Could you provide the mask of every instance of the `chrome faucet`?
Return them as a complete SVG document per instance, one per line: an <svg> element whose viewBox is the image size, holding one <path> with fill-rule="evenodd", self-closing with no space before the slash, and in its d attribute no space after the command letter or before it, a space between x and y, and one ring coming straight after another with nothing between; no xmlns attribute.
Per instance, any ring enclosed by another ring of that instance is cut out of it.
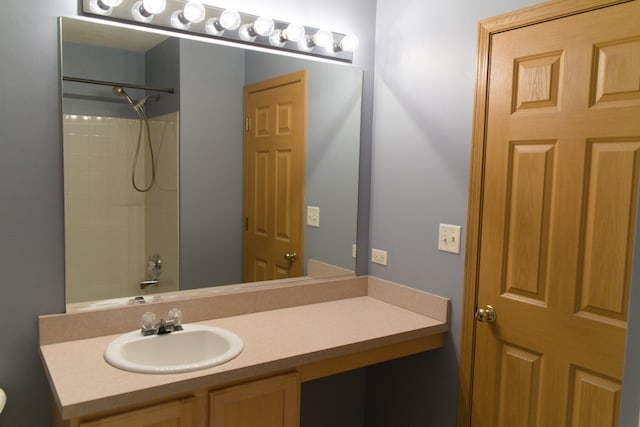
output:
<svg viewBox="0 0 640 427"><path fill-rule="evenodd" d="M169 311L167 320L161 318L159 322L156 322L156 315L152 312L145 312L142 317L142 326L141 333L143 336L156 335L161 335L183 330L181 323L182 321L182 313L178 308L174 308Z"/></svg>
<svg viewBox="0 0 640 427"><path fill-rule="evenodd" d="M140 288L141 289L146 289L147 287L154 286L158 286L159 282L159 280L151 279L153 280L143 280L139 282Z"/></svg>
<svg viewBox="0 0 640 427"><path fill-rule="evenodd" d="M161 274L162 268L162 260L159 254L153 254L147 262L147 267L148 279L139 281L140 289L146 289L147 287L158 286L159 284L159 278Z"/></svg>

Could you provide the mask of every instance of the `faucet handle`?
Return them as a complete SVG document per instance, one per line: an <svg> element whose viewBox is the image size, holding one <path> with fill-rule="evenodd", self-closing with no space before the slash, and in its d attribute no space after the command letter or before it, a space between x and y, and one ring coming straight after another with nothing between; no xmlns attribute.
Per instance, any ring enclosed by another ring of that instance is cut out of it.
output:
<svg viewBox="0 0 640 427"><path fill-rule="evenodd" d="M173 308L169 311L168 315L168 319L173 321L174 326L178 326L181 324L183 316L182 315L182 311L177 308Z"/></svg>
<svg viewBox="0 0 640 427"><path fill-rule="evenodd" d="M145 312L142 316L142 331L143 335L149 334L153 332L156 328L157 320L156 315L152 312Z"/></svg>

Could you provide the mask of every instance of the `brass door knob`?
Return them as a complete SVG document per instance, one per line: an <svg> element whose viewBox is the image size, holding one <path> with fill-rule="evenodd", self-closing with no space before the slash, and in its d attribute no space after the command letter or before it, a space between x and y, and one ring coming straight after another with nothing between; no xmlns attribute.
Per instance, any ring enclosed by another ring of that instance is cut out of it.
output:
<svg viewBox="0 0 640 427"><path fill-rule="evenodd" d="M475 317L478 321L483 322L491 323L496 322L497 314L494 308L490 305L487 305L483 308L478 308L475 314Z"/></svg>
<svg viewBox="0 0 640 427"><path fill-rule="evenodd" d="M293 252L291 253L286 253L284 256L285 259L291 264L293 264L297 259L298 258L297 253Z"/></svg>

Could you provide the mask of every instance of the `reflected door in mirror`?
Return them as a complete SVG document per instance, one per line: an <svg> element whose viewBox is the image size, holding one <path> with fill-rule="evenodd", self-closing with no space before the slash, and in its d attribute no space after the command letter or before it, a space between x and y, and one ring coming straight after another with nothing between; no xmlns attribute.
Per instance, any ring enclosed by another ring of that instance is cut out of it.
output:
<svg viewBox="0 0 640 427"><path fill-rule="evenodd" d="M254 84L245 87L245 115L247 122L245 133L245 197L244 202L245 223L243 257L243 281L258 281L303 276L303 220L305 164L306 106L306 70L297 72Z"/></svg>

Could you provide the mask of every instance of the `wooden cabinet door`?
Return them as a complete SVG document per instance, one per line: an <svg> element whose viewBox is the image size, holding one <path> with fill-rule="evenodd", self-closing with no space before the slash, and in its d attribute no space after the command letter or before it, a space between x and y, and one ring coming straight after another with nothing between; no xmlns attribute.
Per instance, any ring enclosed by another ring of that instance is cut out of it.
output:
<svg viewBox="0 0 640 427"><path fill-rule="evenodd" d="M97 419L92 421L80 422L79 427L197 427L194 421L195 405L195 398L189 398L187 399L159 404L136 410Z"/></svg>
<svg viewBox="0 0 640 427"><path fill-rule="evenodd" d="M231 387L210 393L210 427L299 427L299 406L300 384L298 373L293 373Z"/></svg>

